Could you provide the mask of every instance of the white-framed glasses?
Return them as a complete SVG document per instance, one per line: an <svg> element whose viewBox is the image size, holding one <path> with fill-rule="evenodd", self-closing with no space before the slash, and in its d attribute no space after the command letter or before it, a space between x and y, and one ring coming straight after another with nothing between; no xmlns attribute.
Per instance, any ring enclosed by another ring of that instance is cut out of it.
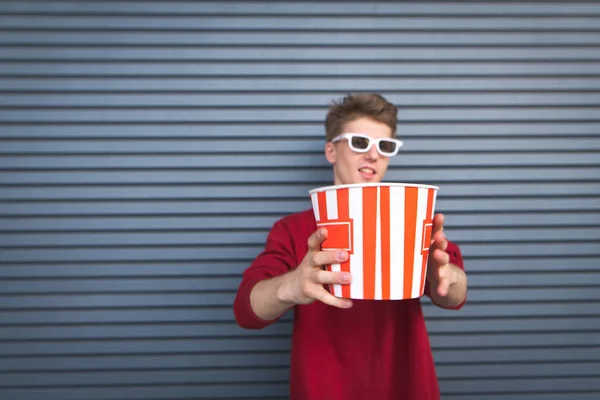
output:
<svg viewBox="0 0 600 400"><path fill-rule="evenodd" d="M334 143L344 139L348 140L349 147L354 151L360 153L365 153L369 151L374 144L378 152L383 156L391 157L396 155L403 144L403 142L399 140L391 138L373 138L365 134L359 133L344 133L335 137L331 142Z"/></svg>

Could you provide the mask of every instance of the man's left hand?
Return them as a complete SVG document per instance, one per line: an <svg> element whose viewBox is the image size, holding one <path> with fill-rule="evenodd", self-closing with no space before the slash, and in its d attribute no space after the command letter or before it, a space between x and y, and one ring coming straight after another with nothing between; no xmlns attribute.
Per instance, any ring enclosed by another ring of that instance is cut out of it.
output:
<svg viewBox="0 0 600 400"><path fill-rule="evenodd" d="M436 291L439 296L443 297L447 296L451 285L457 284L459 277L456 268L450 264L450 257L446 250L448 242L443 230L444 218L444 214L436 214L433 220L432 235L427 270L427 278L430 284L431 290Z"/></svg>

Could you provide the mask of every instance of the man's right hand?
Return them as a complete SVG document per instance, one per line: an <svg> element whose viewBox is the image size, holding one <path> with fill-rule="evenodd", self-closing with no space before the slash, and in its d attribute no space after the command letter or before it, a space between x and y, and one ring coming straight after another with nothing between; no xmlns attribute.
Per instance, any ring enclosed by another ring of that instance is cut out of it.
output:
<svg viewBox="0 0 600 400"><path fill-rule="evenodd" d="M321 245L327 236L327 228L319 228L308 238L308 251L300 265L290 273L286 274L285 279L281 284L278 291L278 296L282 301L293 304L309 304L317 300L334 307L343 308L351 308L352 300L335 297L324 288L323 284L341 284L346 285L351 282L350 272L331 272L322 268L326 265L341 263L347 261L348 255L346 251L321 251Z"/></svg>

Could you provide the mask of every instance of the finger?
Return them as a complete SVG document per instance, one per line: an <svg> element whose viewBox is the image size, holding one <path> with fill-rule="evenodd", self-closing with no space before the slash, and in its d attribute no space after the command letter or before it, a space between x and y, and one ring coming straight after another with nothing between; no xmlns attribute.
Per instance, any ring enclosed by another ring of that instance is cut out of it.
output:
<svg viewBox="0 0 600 400"><path fill-rule="evenodd" d="M308 246L309 250L320 250L322 242L326 239L327 235L327 229L322 227L318 228L313 234L312 233L308 240Z"/></svg>
<svg viewBox="0 0 600 400"><path fill-rule="evenodd" d="M315 283L322 284L349 284L351 281L351 277L350 273L346 272L334 272L317 269L313 269L311 276L311 280Z"/></svg>
<svg viewBox="0 0 600 400"><path fill-rule="evenodd" d="M441 276L439 280L438 289L438 294L441 296L446 296L448 292L450 284L450 280L447 273L441 273Z"/></svg>
<svg viewBox="0 0 600 400"><path fill-rule="evenodd" d="M442 231L437 231L432 237L432 242L430 247L434 252L436 248L437 249L444 251L446 250L448 243L445 233Z"/></svg>
<svg viewBox="0 0 600 400"><path fill-rule="evenodd" d="M443 231L444 220L445 220L444 214L439 213L434 216L432 230L433 234L434 234L439 231Z"/></svg>
<svg viewBox="0 0 600 400"><path fill-rule="evenodd" d="M450 260L450 258L449 254L444 251L440 249L436 249L433 253L433 257L435 262L443 268L443 266L449 264Z"/></svg>
<svg viewBox="0 0 600 400"><path fill-rule="evenodd" d="M347 252L343 250L338 251L318 251L313 253L311 261L313 266L319 267L318 266L334 264L345 262L347 259Z"/></svg>
<svg viewBox="0 0 600 400"><path fill-rule="evenodd" d="M334 296L326 290L321 286L317 292L315 298L320 301L328 305L339 308L350 308L352 305L352 301L349 299L345 299L339 298Z"/></svg>

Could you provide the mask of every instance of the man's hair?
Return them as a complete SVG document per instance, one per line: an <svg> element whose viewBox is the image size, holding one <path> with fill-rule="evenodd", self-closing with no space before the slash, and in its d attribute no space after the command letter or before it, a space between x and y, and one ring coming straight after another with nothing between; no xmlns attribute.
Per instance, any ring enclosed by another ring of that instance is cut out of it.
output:
<svg viewBox="0 0 600 400"><path fill-rule="evenodd" d="M382 96L378 94L370 93L359 93L355 94L350 94L342 98L341 101L333 101L330 106L325 122L326 138L328 142L341 133L345 125L350 122L359 118L366 117L385 124L391 128L392 133L392 137L396 137L397 117L397 108Z"/></svg>

